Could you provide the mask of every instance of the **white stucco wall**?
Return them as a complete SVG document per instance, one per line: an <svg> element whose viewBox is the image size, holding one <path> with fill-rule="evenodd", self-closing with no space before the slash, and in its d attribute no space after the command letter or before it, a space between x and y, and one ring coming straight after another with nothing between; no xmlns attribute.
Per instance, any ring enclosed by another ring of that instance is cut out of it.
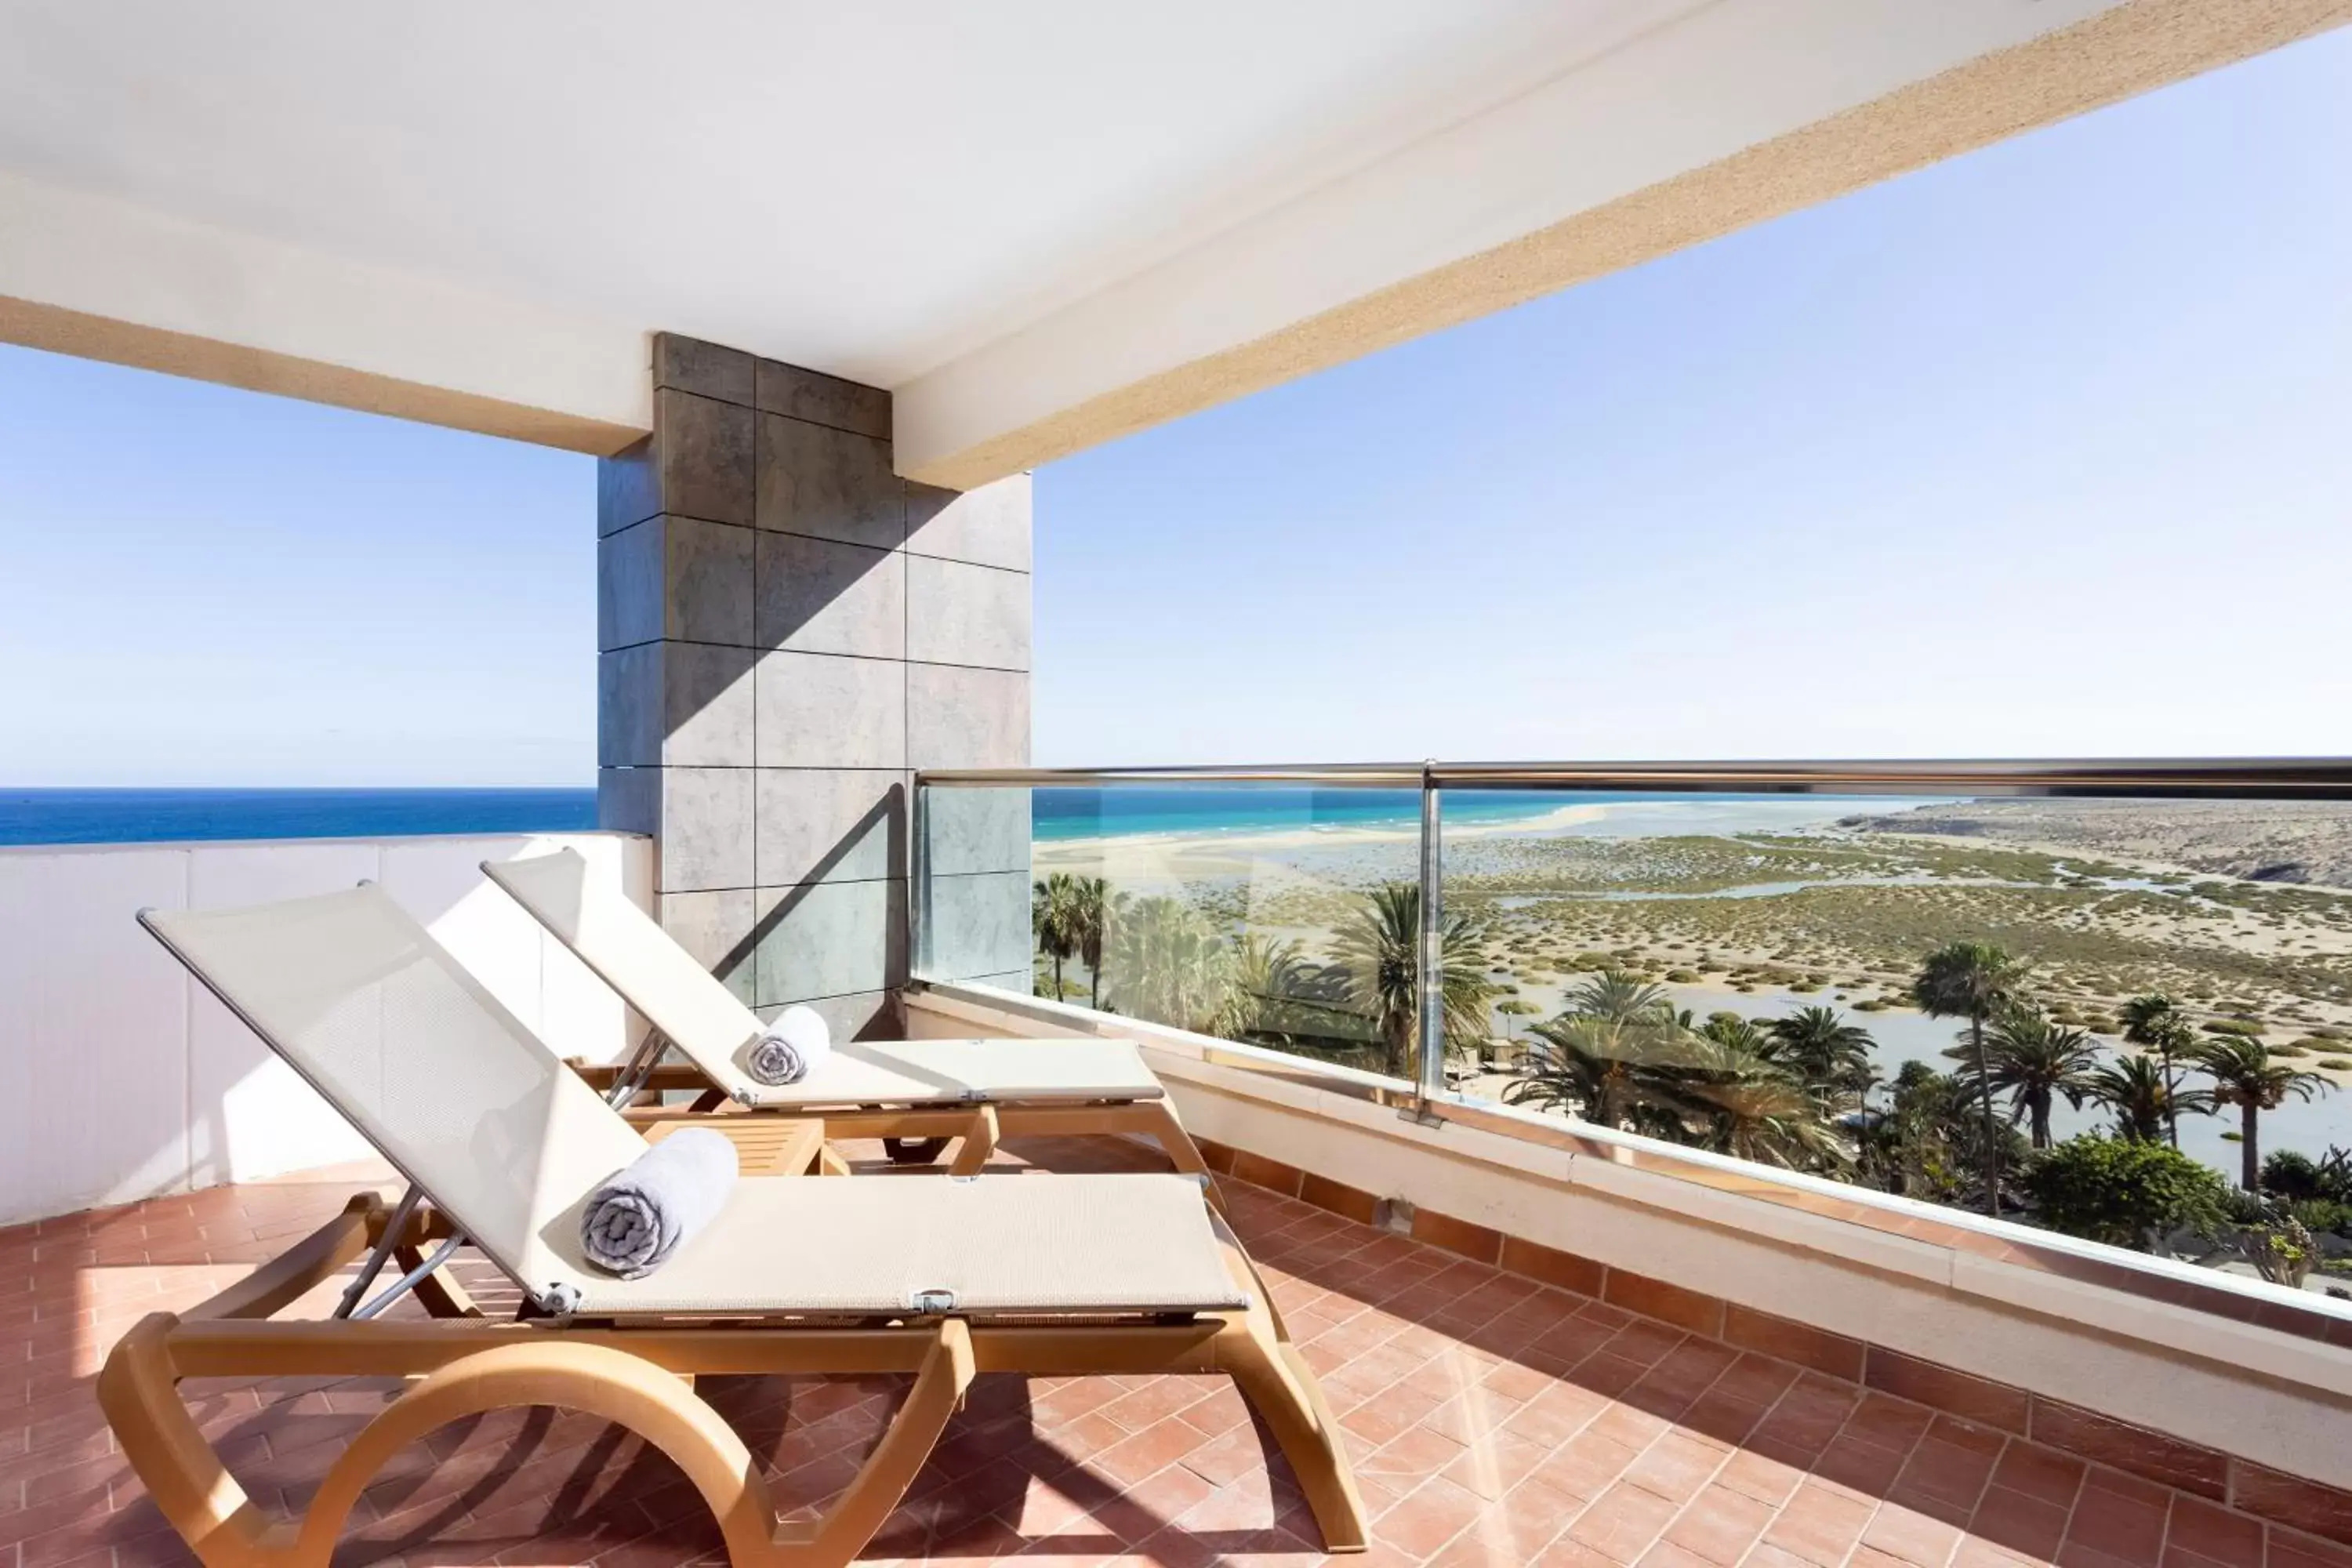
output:
<svg viewBox="0 0 2352 1568"><path fill-rule="evenodd" d="M225 907L320 893L373 879L426 925L520 1018L562 1053L605 1060L623 1051L629 1018L613 993L478 872L479 862L572 847L642 904L650 897L652 844L644 838L593 833L0 848L0 1225L368 1156L358 1136L134 921L137 910Z"/></svg>

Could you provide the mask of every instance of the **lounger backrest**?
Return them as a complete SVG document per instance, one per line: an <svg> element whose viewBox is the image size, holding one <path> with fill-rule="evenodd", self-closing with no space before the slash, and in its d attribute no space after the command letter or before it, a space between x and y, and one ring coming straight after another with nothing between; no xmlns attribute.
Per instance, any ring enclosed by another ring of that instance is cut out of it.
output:
<svg viewBox="0 0 2352 1568"><path fill-rule="evenodd" d="M562 1260L547 1238L577 1221L578 1205L594 1185L645 1151L640 1138L380 888L365 886L348 891L240 909L140 913L141 922L527 1290L579 1283L579 1269Z"/></svg>
<svg viewBox="0 0 2352 1568"><path fill-rule="evenodd" d="M751 1087L737 1056L763 1027L757 1016L619 889L590 878L585 859L569 847L549 855L482 864L485 874L517 900L722 1089L749 1093Z"/></svg>

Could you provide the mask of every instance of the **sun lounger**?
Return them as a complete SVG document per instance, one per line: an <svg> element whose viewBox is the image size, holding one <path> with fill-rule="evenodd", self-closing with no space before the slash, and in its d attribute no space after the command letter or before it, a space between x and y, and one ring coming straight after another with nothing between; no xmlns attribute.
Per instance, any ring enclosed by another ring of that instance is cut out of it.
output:
<svg viewBox="0 0 2352 1568"><path fill-rule="evenodd" d="M448 1422L497 1408L553 1405L627 1426L679 1465L714 1510L734 1563L830 1568L850 1562L898 1501L977 1371L1049 1375L1189 1373L1229 1373L1284 1449L1332 1551L1363 1547L1362 1513L1335 1424L1247 1258L1192 1181L1178 1175L995 1175L945 1182L741 1177L719 1217L653 1274L625 1280L600 1274L581 1255L578 1210L593 1186L644 1151L644 1142L379 889L236 910L141 914L142 923L378 1148L429 1204L390 1210L372 1193L295 1248L187 1315L151 1314L116 1346L99 1378L100 1399L120 1443L164 1515L208 1565L325 1564L349 1509L378 1468L404 1446ZM299 1521L267 1521L246 1498L175 1394L184 1377L404 1376L415 1380L336 1459ZM757 1461L690 1384L699 1374L913 1373L912 1388L856 1480L813 1525L781 1522ZM499 1322L420 1289L424 1315L277 1321L276 1315L370 1249L415 1246L462 1232L523 1291L525 1313Z"/></svg>
<svg viewBox="0 0 2352 1568"><path fill-rule="evenodd" d="M647 1044L656 1051L665 1038L719 1094L752 1111L824 1116L829 1135L893 1139L962 1138L950 1173L976 1173L1003 1136L1137 1133L1156 1140L1179 1171L1212 1181L1207 1165L1132 1041L1087 1037L969 1039L840 1043L806 1079L782 1087L758 1083L744 1064L763 1026L758 1017L636 905L588 876L584 858L568 848L556 854L482 865L485 873L575 952L658 1032ZM648 1055L632 1066L642 1075L652 1063Z"/></svg>

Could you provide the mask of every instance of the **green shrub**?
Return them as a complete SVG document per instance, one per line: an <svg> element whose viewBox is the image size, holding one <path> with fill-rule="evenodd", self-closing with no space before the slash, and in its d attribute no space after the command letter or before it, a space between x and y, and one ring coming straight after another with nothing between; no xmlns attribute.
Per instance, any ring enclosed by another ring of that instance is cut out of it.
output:
<svg viewBox="0 0 2352 1568"><path fill-rule="evenodd" d="M2201 1026L2204 1032L2210 1034L2252 1038L2260 1037L2263 1031L2262 1024L2254 1021L2240 1018L2223 1018L2208 1021Z"/></svg>
<svg viewBox="0 0 2352 1568"><path fill-rule="evenodd" d="M1880 998L1871 997L1853 1004L1853 1010L1858 1012L1874 1013L1886 1010L1888 1004Z"/></svg>
<svg viewBox="0 0 2352 1568"><path fill-rule="evenodd" d="M2316 1064L2319 1068L2336 1070L2352 1070L2352 1058L2338 1057L2322 1058Z"/></svg>
<svg viewBox="0 0 2352 1568"><path fill-rule="evenodd" d="M1695 984L1702 978L1698 973L1686 968L1677 968L1667 971L1664 979L1671 984Z"/></svg>
<svg viewBox="0 0 2352 1568"><path fill-rule="evenodd" d="M2219 1173L2164 1143L2112 1139L2095 1134L2069 1138L2029 1162L2022 1182L2044 1225L2063 1233L2122 1247L2144 1247L2149 1232L2162 1234L2188 1226L2209 1226L2221 1222L2230 1188Z"/></svg>

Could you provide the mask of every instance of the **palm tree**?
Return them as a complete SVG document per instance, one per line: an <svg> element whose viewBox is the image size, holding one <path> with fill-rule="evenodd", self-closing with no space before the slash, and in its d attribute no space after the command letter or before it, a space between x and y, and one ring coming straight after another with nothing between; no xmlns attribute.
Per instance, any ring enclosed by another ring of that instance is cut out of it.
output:
<svg viewBox="0 0 2352 1568"><path fill-rule="evenodd" d="M2160 1062L2165 1097L2165 1133L2168 1143L2178 1148L2177 1115L2181 1107L2174 1058L2188 1053L2197 1039L2193 1025L2178 1002L2168 994L2158 993L2133 997L2123 1005L2120 1015L2125 1025L2124 1037L2127 1042L2156 1052Z"/></svg>
<svg viewBox="0 0 2352 1568"><path fill-rule="evenodd" d="M1409 1076L1419 1027L1421 890L1416 883L1396 881L1373 889L1337 932L1333 948L1347 976L1348 997L1372 1023L1382 1046L1383 1070L1392 1076ZM1464 1047L1485 1037L1488 1027L1488 1004L1495 992L1478 949L1486 932L1465 914L1444 913L1440 921L1439 969L1444 1037Z"/></svg>
<svg viewBox="0 0 2352 1568"><path fill-rule="evenodd" d="M2099 1064L2099 1046L2084 1030L2057 1024L2035 1008L2014 1006L2005 1010L1992 1026L1977 1065L1967 1065L1959 1076L1971 1091L1988 1100L2004 1091L2011 1096L2011 1123L2030 1118L2031 1147L2040 1151L2051 1147L2051 1116L2055 1098L2062 1095L2078 1108L2090 1089L2092 1070ZM1965 1058L1964 1049L1956 1047L1948 1056Z"/></svg>
<svg viewBox="0 0 2352 1568"><path fill-rule="evenodd" d="M1139 900L1125 910L1112 931L1108 957L1117 1002L1126 1014L1195 1032L1210 1032L1226 1005L1233 968L1233 952L1205 918L1176 898L1154 897Z"/></svg>
<svg viewBox="0 0 2352 1568"><path fill-rule="evenodd" d="M2116 1134L2123 1139L2153 1142L2168 1139L2178 1110L2186 1109L2193 1113L2210 1113L2214 1106L2210 1090L2179 1088L2168 1082L2168 1068L2152 1057L2131 1055L2095 1068L2089 1076L2084 1098L2112 1110L2116 1115Z"/></svg>
<svg viewBox="0 0 2352 1568"><path fill-rule="evenodd" d="M1766 1055L1789 1067L1823 1100L1836 1101L1857 1101L1876 1077L1871 1056L1875 1042L1867 1031L1852 1024L1833 1007L1812 1005L1770 1021L1765 1029L1770 1039Z"/></svg>
<svg viewBox="0 0 2352 1568"><path fill-rule="evenodd" d="M1244 934L1234 948L1228 996L1211 1033L1235 1039L1255 1034L1279 1033L1284 1004L1298 992L1306 965L1296 940L1275 941L1257 934Z"/></svg>
<svg viewBox="0 0 2352 1568"><path fill-rule="evenodd" d="M1704 1037L1723 1046L1760 1057L1769 1057L1772 1050L1771 1036L1753 1021L1730 1012L1719 1012L1710 1015L1706 1023L1695 1031Z"/></svg>
<svg viewBox="0 0 2352 1568"><path fill-rule="evenodd" d="M1702 1110L1684 1094L1696 1038L1650 1018L1620 1019L1592 1015L1565 1014L1531 1027L1528 1054L1502 1095L1506 1103L1563 1110L1597 1124L1677 1138Z"/></svg>
<svg viewBox="0 0 2352 1568"><path fill-rule="evenodd" d="M1692 1037L1696 1048L1686 1073L1687 1086L1680 1098L1700 1114L1702 1131L1715 1152L1765 1164L1804 1171L1844 1167L1852 1160L1811 1088L1782 1065L1745 1041L1736 1043L1713 1033ZM1726 1027L1723 1037L1738 1033Z"/></svg>
<svg viewBox="0 0 2352 1568"><path fill-rule="evenodd" d="M2258 1137L2259 1112L2278 1108L2289 1098L2308 1100L2334 1087L2322 1074L2289 1066L2259 1039L2238 1036L2221 1036L2197 1041L2188 1052L2195 1066L2214 1079L2210 1094L2217 1105L2237 1104L2241 1111L2242 1187L2251 1192L2257 1190L2261 1162Z"/></svg>
<svg viewBox="0 0 2352 1568"><path fill-rule="evenodd" d="M1051 960L1054 989L1053 1000L1063 1001L1063 963L1079 952L1081 907L1078 879L1066 873L1055 873L1033 885L1033 929L1038 951Z"/></svg>
<svg viewBox="0 0 2352 1568"><path fill-rule="evenodd" d="M1075 928L1078 955L1088 968L1090 1005L1097 1011L1101 1006L1101 974L1103 955L1117 917L1129 904L1127 893L1112 893L1105 878L1075 878Z"/></svg>
<svg viewBox="0 0 2352 1568"><path fill-rule="evenodd" d="M1671 994L1664 987L1644 982L1630 973L1612 967L1580 984L1567 994L1568 1011L1575 1016L1607 1019L1622 1023L1635 1021L1650 1015L1670 1013Z"/></svg>
<svg viewBox="0 0 2352 1568"><path fill-rule="evenodd" d="M1979 1083L1989 1078L1985 1049L1985 1022L2015 999L2028 967L1994 945L1956 942L1928 954L1911 985L1913 1002L1931 1017L1967 1017ZM1982 1179L1987 1213L1998 1216L2000 1207L2000 1145L1990 1100L1983 1097Z"/></svg>

